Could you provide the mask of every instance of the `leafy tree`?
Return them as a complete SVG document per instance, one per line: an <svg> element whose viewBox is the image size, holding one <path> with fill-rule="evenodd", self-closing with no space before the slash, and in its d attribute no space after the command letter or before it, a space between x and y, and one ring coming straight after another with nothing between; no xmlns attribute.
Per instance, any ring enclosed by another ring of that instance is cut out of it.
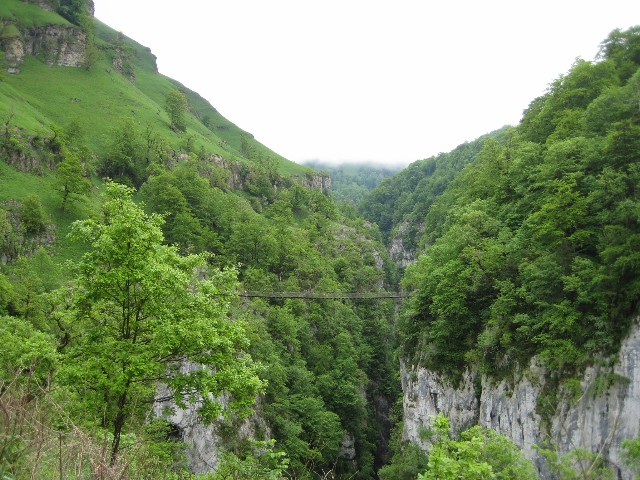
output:
<svg viewBox="0 0 640 480"><path fill-rule="evenodd" d="M273 480L285 480L285 473L289 463L286 453L275 449L275 441L270 441L264 441L252 442L250 450L240 455L230 452L225 452L222 456L220 463L214 474L211 475L211 480L225 480L229 479L240 480L252 480L256 479Z"/></svg>
<svg viewBox="0 0 640 480"><path fill-rule="evenodd" d="M56 12L74 24L86 28L89 26L90 21L87 6L87 0L57 0L57 5Z"/></svg>
<svg viewBox="0 0 640 480"><path fill-rule="evenodd" d="M11 304L13 313L37 325L42 320L43 314L43 304L41 296L45 291L43 283L38 271L27 257L21 257L12 265L9 271L9 278L12 283L12 300Z"/></svg>
<svg viewBox="0 0 640 480"><path fill-rule="evenodd" d="M426 453L415 443L409 443L396 451L390 463L382 467L378 472L380 480L412 480L416 479L417 475L424 471L428 464L428 458Z"/></svg>
<svg viewBox="0 0 640 480"><path fill-rule="evenodd" d="M624 451L623 455L626 462L631 468L635 470L636 474L640 473L640 437L633 439L628 439L623 441L622 444ZM635 480L639 479L640 475L636 475Z"/></svg>
<svg viewBox="0 0 640 480"><path fill-rule="evenodd" d="M428 469L422 474L418 475L418 480L510 480L514 479L525 480L535 480L537 476L532 463L526 459L513 443L505 437L491 430L476 426L461 433L459 441L452 439L450 435L450 426L447 418L440 414L434 419L433 432L435 439L429 452Z"/></svg>
<svg viewBox="0 0 640 480"><path fill-rule="evenodd" d="M235 284L235 271L206 269L206 255L180 256L174 247L162 246L161 217L155 215L147 216L132 200L132 189L121 185L108 183L100 221L90 220L75 222L71 236L89 241L89 249L77 266L75 283L67 289L65 296L72 299L69 308L58 308L54 314L73 339L63 350L63 364L58 379L78 393L78 402L112 433L111 465L117 461L122 435L128 423L143 416L154 399L158 381L166 383L180 407L199 399L201 416L205 421L236 411L247 413L262 385L256 374L256 367L245 351L248 342L241 324L226 318L228 299ZM224 390L232 395L228 407L215 400Z"/></svg>
<svg viewBox="0 0 640 480"><path fill-rule="evenodd" d="M188 110L188 102L186 96L177 89L173 89L166 94L165 99L165 109L169 116L172 128L177 131L182 132L186 132L186 114Z"/></svg>
<svg viewBox="0 0 640 480"><path fill-rule="evenodd" d="M24 198L20 211L20 220L22 228L27 235L30 236L41 234L46 230L47 224L46 215L40 198L36 194L31 194Z"/></svg>
<svg viewBox="0 0 640 480"><path fill-rule="evenodd" d="M13 288L11 284L4 275L0 273L0 315L7 315L9 307L13 299L14 294L13 292Z"/></svg>
<svg viewBox="0 0 640 480"><path fill-rule="evenodd" d="M583 449L575 449L565 454L561 454L554 448L543 448L535 446L536 448L544 457L553 476L559 480L613 480L615 476L614 472L606 466L602 455L589 452Z"/></svg>
<svg viewBox="0 0 640 480"><path fill-rule="evenodd" d="M619 72L621 79L625 80L635 72L640 64L640 26L634 26L625 31L618 29L611 32L605 41L601 42L601 47L599 53L599 57L613 61Z"/></svg>
<svg viewBox="0 0 640 480"><path fill-rule="evenodd" d="M65 210L68 201L75 197L89 193L91 186L90 181L85 177L85 173L79 158L74 154L68 154L64 160L58 165L57 169L58 175L57 182L62 198L62 210Z"/></svg>
<svg viewBox="0 0 640 480"><path fill-rule="evenodd" d="M0 358L0 381L3 393L10 384L19 384L32 382L31 388L34 392L44 385L57 363L58 357L55 342L53 337L35 329L28 320L5 316L0 318L0 341L3 346L3 354Z"/></svg>
<svg viewBox="0 0 640 480"><path fill-rule="evenodd" d="M101 174L118 182L130 185L140 185L143 179L144 171L143 158L144 158L142 145L140 142L137 126L132 118L126 118L122 122L111 131L111 136L110 143L106 150L105 156L102 158L99 170Z"/></svg>
<svg viewBox="0 0 640 480"><path fill-rule="evenodd" d="M17 244L17 233L9 219L9 215L5 209L0 208L0 255L11 257L16 256Z"/></svg>

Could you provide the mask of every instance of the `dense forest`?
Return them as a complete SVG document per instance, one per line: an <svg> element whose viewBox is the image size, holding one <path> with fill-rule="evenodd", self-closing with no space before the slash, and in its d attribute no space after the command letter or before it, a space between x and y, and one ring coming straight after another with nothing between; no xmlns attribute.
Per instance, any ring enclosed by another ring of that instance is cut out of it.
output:
<svg viewBox="0 0 640 480"><path fill-rule="evenodd" d="M0 84L0 449L0 478L325 479L537 478L532 465L507 438L480 427L453 433L445 416L434 419L430 455L402 442L398 359L412 359L450 377L453 383L469 364L498 379L536 355L564 382L595 359L616 353L638 307L638 240L640 233L636 194L640 161L640 28L611 32L595 62L579 60L525 111L520 126L504 128L436 157L418 161L398 173L368 168L331 171L335 192L325 189L324 174L284 159L225 118L195 92L158 73L151 51L95 20L86 1L50 1L50 9L17 0L0 4L0 39L4 55ZM216 468L196 473L185 434L171 414L184 409L197 410L198 422L216 431ZM388 252L397 241L418 260L409 266L395 263ZM17 59L13 45L35 38L43 48ZM79 64L66 67L57 63L77 43L82 46ZM559 478L574 478L563 459L549 459ZM413 295L402 303L384 295L401 288ZM629 441L630 462L639 459L638 442ZM52 26L65 32L54 41L46 37Z"/></svg>
<svg viewBox="0 0 640 480"><path fill-rule="evenodd" d="M407 269L403 285L418 293L403 314L399 330L404 355L417 356L433 368L454 374L472 361L492 375L505 375L516 364L525 364L532 355L539 355L560 375L572 375L599 354L615 353L638 306L636 239L638 235L635 198L638 181L636 166L640 158L639 91L640 30L635 28L625 32L615 31L603 42L597 61L577 60L569 72L552 83L547 93L531 103L518 127L502 130L436 159L416 163L401 174L386 181L363 204L363 215L378 223L386 239L394 236L405 222L415 229L411 243L423 253L416 264Z"/></svg>

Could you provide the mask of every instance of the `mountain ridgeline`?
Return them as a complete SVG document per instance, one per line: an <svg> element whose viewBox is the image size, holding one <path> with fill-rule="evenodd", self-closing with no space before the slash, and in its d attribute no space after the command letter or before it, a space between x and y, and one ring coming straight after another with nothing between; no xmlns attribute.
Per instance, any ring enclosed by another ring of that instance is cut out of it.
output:
<svg viewBox="0 0 640 480"><path fill-rule="evenodd" d="M426 369L455 388L473 374L475 385L518 378L534 358L544 369L548 387L538 406L542 416L565 400L551 394L564 386L580 397L580 375L595 362L611 364L633 327L640 294L639 225L637 191L640 178L640 28L611 32L595 62L579 60L525 111L521 125L503 128L434 158L417 161L399 173L351 168L334 175L332 193L328 174L288 161L233 124L197 93L158 72L152 51L93 18L93 2L81 0L4 0L0 6L0 341L0 478L324 479L507 478L571 478L572 459L589 459L602 478L619 460L590 450L579 454L539 445L547 460L533 465L516 446L520 443L480 426L458 425L439 414L424 420L417 440L409 434L409 411L434 392L410 393L407 366ZM629 473L638 459L637 427L626 443ZM598 396L625 380L612 374L603 379ZM400 288L412 295L402 302L387 295Z"/></svg>

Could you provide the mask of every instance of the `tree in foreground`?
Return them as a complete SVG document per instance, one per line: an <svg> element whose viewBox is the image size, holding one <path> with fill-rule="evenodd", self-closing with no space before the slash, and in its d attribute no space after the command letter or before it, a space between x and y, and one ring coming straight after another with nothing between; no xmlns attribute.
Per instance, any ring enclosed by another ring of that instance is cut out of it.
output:
<svg viewBox="0 0 640 480"><path fill-rule="evenodd" d="M215 270L207 268L206 255L179 256L175 247L162 245L161 216L148 216L132 200L132 188L110 182L107 186L101 219L75 222L71 235L89 242L89 249L77 266L76 282L62 294L68 307L57 312L63 356L59 378L76 392L79 406L112 435L109 463L116 464L122 435L131 421L143 419L153 404L159 383L167 384L178 406L197 401L204 422L229 413L247 414L263 385L256 372L257 367L246 352L248 341L242 324L228 318L229 299L236 282L235 269ZM223 404L216 400L224 392L230 394L230 401Z"/></svg>
<svg viewBox="0 0 640 480"><path fill-rule="evenodd" d="M525 458L515 445L508 439L492 430L477 426L471 428L461 433L458 441L451 438L449 420L442 415L438 415L434 422L433 432L435 441L429 453L428 470L422 474L418 476L418 480L508 480L516 479L523 480L534 480L538 478L531 462Z"/></svg>

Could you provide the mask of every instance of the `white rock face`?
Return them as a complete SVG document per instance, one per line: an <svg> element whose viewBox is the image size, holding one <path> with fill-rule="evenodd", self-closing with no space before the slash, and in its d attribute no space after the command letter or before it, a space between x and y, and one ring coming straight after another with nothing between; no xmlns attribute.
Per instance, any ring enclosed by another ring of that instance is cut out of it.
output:
<svg viewBox="0 0 640 480"><path fill-rule="evenodd" d="M389 249L390 256L398 266L405 267L416 262L416 255L414 251L404 245L403 236L409 226L407 223L403 223L398 227L398 231L392 239Z"/></svg>
<svg viewBox="0 0 640 480"><path fill-rule="evenodd" d="M20 66L23 61L25 56L24 45L20 37L15 37L13 38L3 40L1 45L4 52L6 67L8 73L15 74L20 72Z"/></svg>
<svg viewBox="0 0 640 480"><path fill-rule="evenodd" d="M413 368L408 372L405 364L401 361L401 378L403 393L404 427L403 438L420 444L423 449L427 449L428 443L424 437L424 431L430 427L433 418L439 413L445 414L456 428L465 428L473 425L477 422L478 408L478 401L473 384L473 376L467 373L458 388L453 388L437 374L423 368Z"/></svg>
<svg viewBox="0 0 640 480"><path fill-rule="evenodd" d="M172 401L168 401L156 405L154 410L156 415L175 425L180 433L181 439L186 445L187 467L191 473L204 473L213 472L217 467L219 462L221 438L217 433L215 427L210 425L205 426L199 418L197 411L199 404L190 405L187 409L182 409L174 405ZM160 396L168 396L169 392L166 388L162 388L158 391Z"/></svg>
<svg viewBox="0 0 640 480"><path fill-rule="evenodd" d="M481 391L477 392L473 382L474 374L465 372L462 384L455 388L449 385L439 376L421 367L408 367L401 362L401 373L404 396L404 439L418 443L424 448L428 447L420 437L420 430L429 426L433 416L440 412L450 417L454 429L464 429L474 423L493 429L506 436L522 449L526 456L534 460L542 479L546 478L543 462L533 447L550 436L563 454L575 449L603 454L620 480L632 480L634 474L625 467L621 457L623 440L637 437L640 432L640 327L636 323L627 339L623 343L614 367L595 366L586 370L581 383L582 393L577 399L565 398L547 421L550 426L546 427L542 417L536 410L545 380L545 370L534 361L516 382L491 383L484 377L480 380Z"/></svg>
<svg viewBox="0 0 640 480"><path fill-rule="evenodd" d="M219 424L215 423L208 425L204 424L198 414L199 402L189 405L184 409L177 407L171 398L171 394L166 386L159 386L157 396L168 400L154 404L154 415L173 424L179 432L181 439L186 445L185 455L187 459L187 468L191 473L200 474L213 472L218 466L221 455L224 451L225 441L221 435ZM233 439L257 439L270 438L271 433L265 421L258 414L254 413L244 420L233 434ZM201 368L201 366L190 363L186 363L180 367L183 372ZM223 397L218 400L224 405L228 403L228 398Z"/></svg>
<svg viewBox="0 0 640 480"><path fill-rule="evenodd" d="M540 443L540 430L541 418L536 411L537 402L543 380L544 372L534 361L530 365L529 369L523 377L513 386L504 381L492 386L487 385L486 379L482 380L482 392L480 397L479 414L479 424L492 429L511 439L525 454L529 458L535 459L537 455L532 445Z"/></svg>
<svg viewBox="0 0 640 480"><path fill-rule="evenodd" d="M79 67L85 65L87 40L85 32L78 28L60 25L47 25L21 31L19 36L3 40L0 46L4 52L8 73L18 74L20 69L26 55L42 55L49 66L58 66Z"/></svg>

